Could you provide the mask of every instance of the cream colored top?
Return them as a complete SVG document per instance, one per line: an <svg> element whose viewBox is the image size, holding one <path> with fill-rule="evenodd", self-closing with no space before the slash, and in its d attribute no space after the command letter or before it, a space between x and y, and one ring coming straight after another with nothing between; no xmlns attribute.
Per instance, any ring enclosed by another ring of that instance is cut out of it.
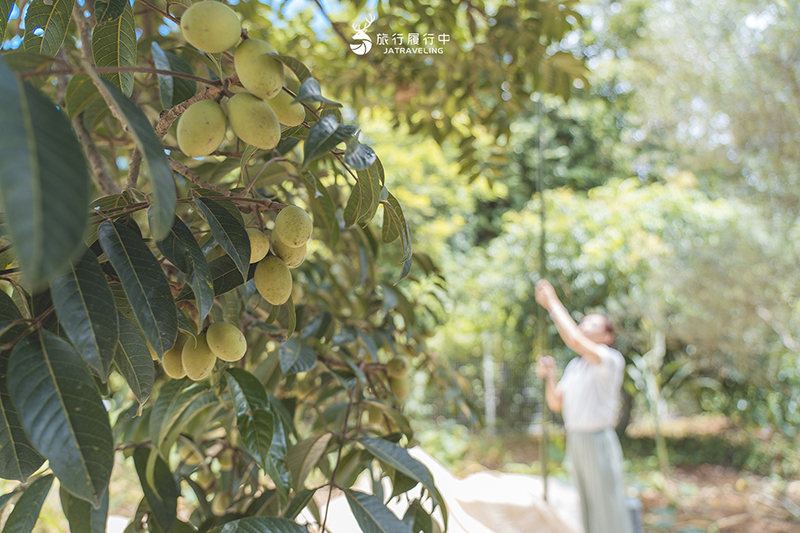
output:
<svg viewBox="0 0 800 533"><path fill-rule="evenodd" d="M559 385L562 391L562 416L567 430L593 432L615 427L618 418L620 393L624 374L625 362L620 352L605 345L599 345L598 354L601 360L599 364L592 363L581 357L576 357L568 363Z"/></svg>

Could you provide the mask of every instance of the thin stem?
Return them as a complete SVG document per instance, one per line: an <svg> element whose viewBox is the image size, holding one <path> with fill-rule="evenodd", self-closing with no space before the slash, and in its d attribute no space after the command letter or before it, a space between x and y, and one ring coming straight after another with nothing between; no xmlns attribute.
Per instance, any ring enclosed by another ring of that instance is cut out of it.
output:
<svg viewBox="0 0 800 533"><path fill-rule="evenodd" d="M117 73L124 72L137 73L158 74L185 79L212 86L217 86L221 84L219 80L214 80L174 71L145 67L95 67L94 70L99 73ZM21 78L27 78L43 76L75 74L86 73L86 70L81 68L67 68L41 71L29 71L18 73Z"/></svg>
<svg viewBox="0 0 800 533"><path fill-rule="evenodd" d="M137 0L149 8L167 18L168 18L174 22L179 24L180 20L171 15L168 11L162 10L156 6L152 4L146 0ZM167 4L169 7L169 2Z"/></svg>

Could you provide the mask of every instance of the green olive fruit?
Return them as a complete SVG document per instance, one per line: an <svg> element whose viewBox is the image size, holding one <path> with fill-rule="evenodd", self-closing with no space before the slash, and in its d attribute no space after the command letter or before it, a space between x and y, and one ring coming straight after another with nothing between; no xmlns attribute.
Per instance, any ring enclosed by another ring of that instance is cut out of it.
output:
<svg viewBox="0 0 800 533"><path fill-rule="evenodd" d="M178 450L181 461L183 463L190 466L197 466L202 462L202 458L193 448L189 446L183 445Z"/></svg>
<svg viewBox="0 0 800 533"><path fill-rule="evenodd" d="M295 248L302 246L310 239L313 229L313 224L311 218L305 210L295 205L291 205L282 209L278 214L275 221L274 232L277 236L285 245Z"/></svg>
<svg viewBox="0 0 800 533"><path fill-rule="evenodd" d="M181 18L180 24L182 33L187 42L199 50L209 53L220 53L234 46L239 40L242 30L241 23L236 13L228 6L220 2L210 0L206 0L194 4L187 9Z"/></svg>
<svg viewBox="0 0 800 533"><path fill-rule="evenodd" d="M226 130L226 117L221 105L213 100L201 100L191 105L180 117L177 128L177 139L180 150L189 157L203 157L211 153L218 148L225 136Z"/></svg>
<svg viewBox="0 0 800 533"><path fill-rule="evenodd" d="M271 99L267 100L268 104L272 107L280 123L286 126L292 127L300 125L305 119L305 109L301 103L291 103L294 99L290 94L285 91L281 90Z"/></svg>
<svg viewBox="0 0 800 533"><path fill-rule="evenodd" d="M284 67L282 62L269 55L278 53L269 43L262 40L250 38L243 41L237 48L234 55L234 67L241 83L250 93L260 98L267 99L273 98L280 92L284 82Z"/></svg>
<svg viewBox="0 0 800 533"><path fill-rule="evenodd" d="M251 254L249 263L256 263L263 259L266 256L270 249L270 239L265 233L255 228L246 228L247 233L250 241L250 246Z"/></svg>
<svg viewBox="0 0 800 533"><path fill-rule="evenodd" d="M257 290L266 301L273 305L281 305L289 299L292 291L292 275L285 263L279 258L275 256L268 256L256 265L254 276L254 282Z"/></svg>
<svg viewBox="0 0 800 533"><path fill-rule="evenodd" d="M249 93L236 93L228 101L228 120L234 132L243 142L264 150L269 150L277 146L281 135L280 125L277 116L267 102Z"/></svg>
<svg viewBox="0 0 800 533"><path fill-rule="evenodd" d="M272 251L277 257L283 260L287 267L291 268L295 268L302 264L306 254L307 248L306 244L296 248L290 247L283 243L274 233L271 241Z"/></svg>
<svg viewBox="0 0 800 533"><path fill-rule="evenodd" d="M217 358L213 351L210 348L207 341L205 331L193 340L188 340L185 344L182 350L182 364L187 376L194 381L199 381L209 376L213 368Z"/></svg>
<svg viewBox="0 0 800 533"><path fill-rule="evenodd" d="M213 514L217 516L221 516L225 514L228 507L231 499L230 495L226 491L221 493L217 493L214 497L211 504L211 510Z"/></svg>
<svg viewBox="0 0 800 533"><path fill-rule="evenodd" d="M183 334L179 333L174 347L166 351L162 359L162 366L165 373L172 379L182 379L186 374L182 362L182 352L187 340L187 336Z"/></svg>
<svg viewBox="0 0 800 533"><path fill-rule="evenodd" d="M407 376L402 378L389 378L389 382L390 388L392 392L398 399L403 400L407 398L410 392L410 381Z"/></svg>
<svg viewBox="0 0 800 533"><path fill-rule="evenodd" d="M205 490L209 489L213 484L215 480L215 476L213 474L208 468L202 468L193 474L194 480L199 486Z"/></svg>
<svg viewBox="0 0 800 533"><path fill-rule="evenodd" d="M375 425L380 424L383 420L383 413L381 409L376 405L371 402L367 404L368 418L368 423Z"/></svg>
<svg viewBox="0 0 800 533"><path fill-rule="evenodd" d="M217 456L217 460L219 464L221 470L230 470L233 466L233 455L231 449L225 449Z"/></svg>
<svg viewBox="0 0 800 533"><path fill-rule="evenodd" d="M215 322L208 327L206 334L206 340L211 351L221 360L230 362L237 361L243 357L247 349L247 343L244 335L239 328L231 324L223 322Z"/></svg>
<svg viewBox="0 0 800 533"><path fill-rule="evenodd" d="M405 357L399 356L394 356L387 364L387 372L390 378L403 378L408 375L410 368L409 362Z"/></svg>

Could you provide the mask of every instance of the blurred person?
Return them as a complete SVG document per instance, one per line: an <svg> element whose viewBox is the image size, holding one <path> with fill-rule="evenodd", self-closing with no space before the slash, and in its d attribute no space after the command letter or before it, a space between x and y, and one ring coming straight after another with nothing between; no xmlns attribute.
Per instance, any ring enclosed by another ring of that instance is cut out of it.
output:
<svg viewBox="0 0 800 533"><path fill-rule="evenodd" d="M579 493L585 533L633 533L633 522L626 503L623 474L621 445L614 430L618 418L620 394L625 368L624 358L614 347L615 333L613 324L607 316L597 313L586 314L578 325L558 298L552 285L546 280L540 280L535 287L535 300L548 311L565 345L579 355L569 362L560 381L557 380L555 361L551 356L539 357L536 369L537 376L545 380L545 391L547 404L553 412L561 412L567 433L566 444L571 474Z"/></svg>

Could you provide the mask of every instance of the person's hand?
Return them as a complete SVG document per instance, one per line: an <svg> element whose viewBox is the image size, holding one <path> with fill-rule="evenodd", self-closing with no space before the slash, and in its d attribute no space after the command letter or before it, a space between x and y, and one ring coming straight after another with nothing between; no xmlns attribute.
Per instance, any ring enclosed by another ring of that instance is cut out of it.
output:
<svg viewBox="0 0 800 533"><path fill-rule="evenodd" d="M559 301L552 284L548 281L543 279L537 282L535 288L535 301L547 310L550 311L553 304L554 303Z"/></svg>
<svg viewBox="0 0 800 533"><path fill-rule="evenodd" d="M555 375L555 362L552 356L543 356L538 359L536 369L536 373L539 378L544 379Z"/></svg>

